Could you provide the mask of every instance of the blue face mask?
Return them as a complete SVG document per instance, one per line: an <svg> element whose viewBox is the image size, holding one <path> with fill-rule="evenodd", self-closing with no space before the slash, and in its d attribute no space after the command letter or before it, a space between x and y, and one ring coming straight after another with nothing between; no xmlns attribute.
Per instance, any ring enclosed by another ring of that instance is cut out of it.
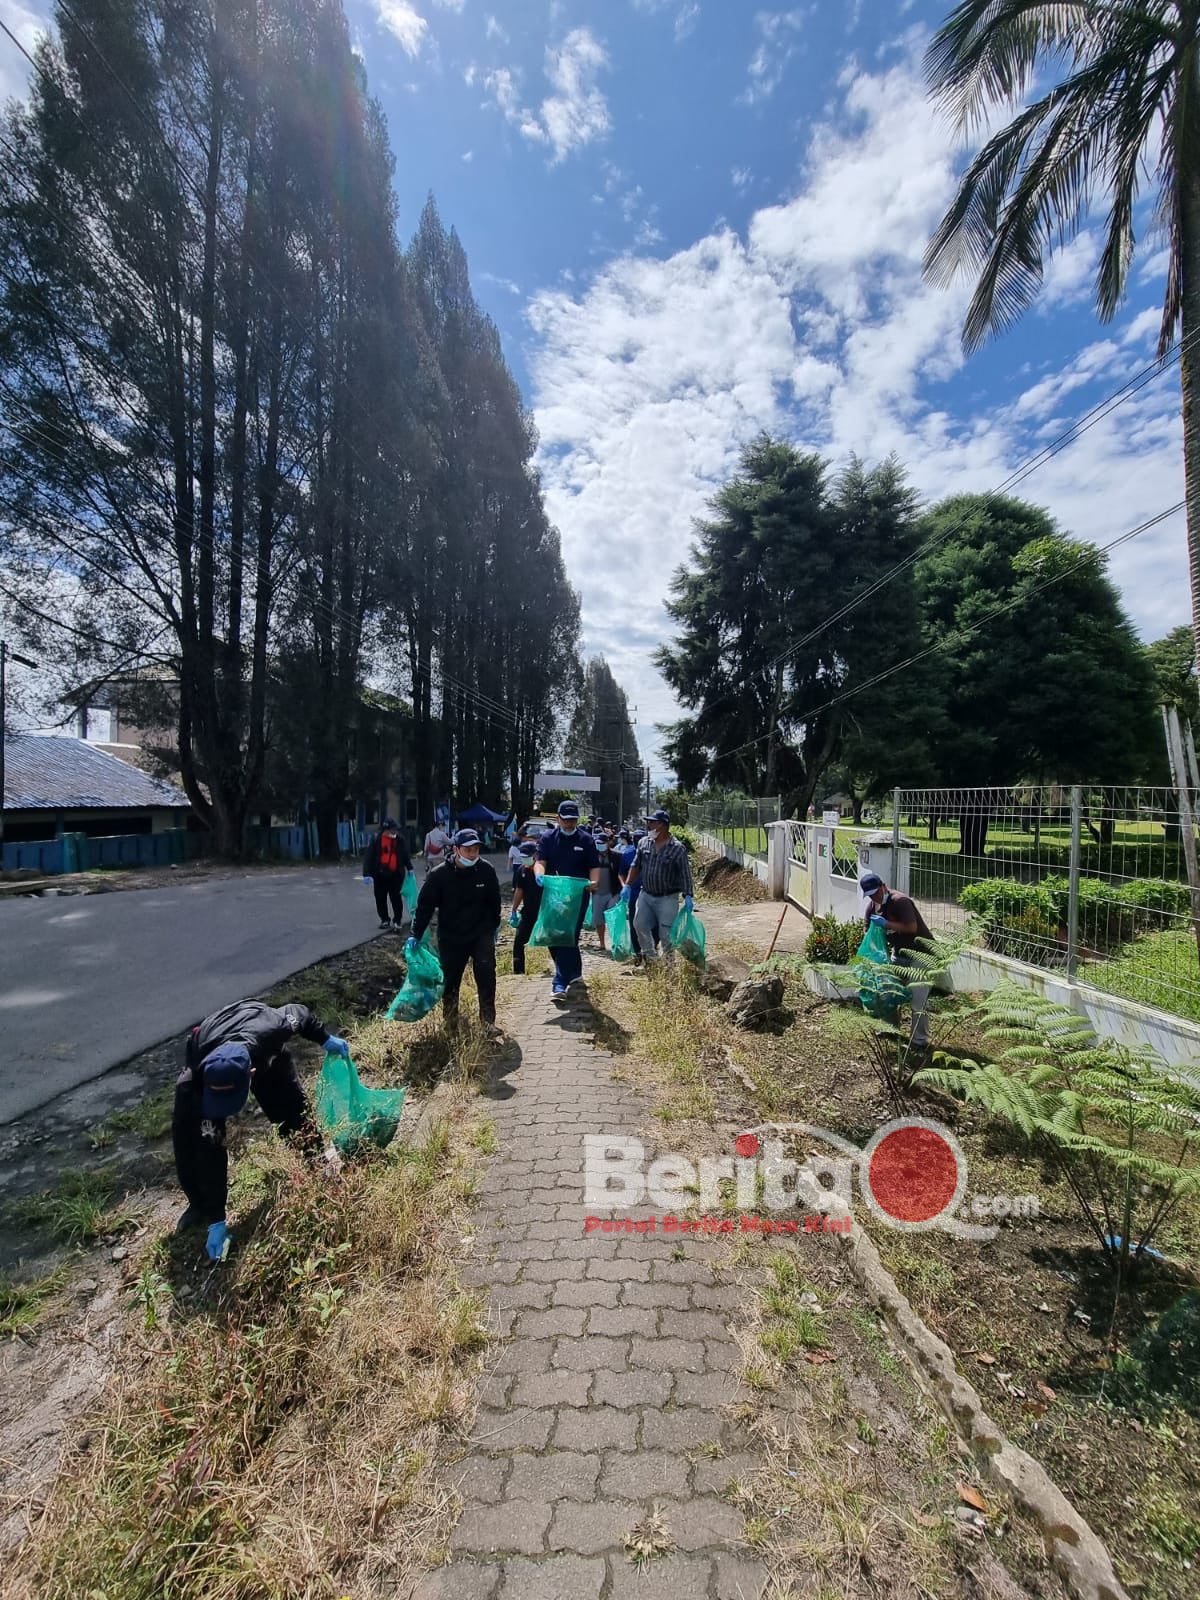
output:
<svg viewBox="0 0 1200 1600"><path fill-rule="evenodd" d="M474 868L477 864L479 858L467 859L460 855L455 856L456 865L462 868Z"/></svg>

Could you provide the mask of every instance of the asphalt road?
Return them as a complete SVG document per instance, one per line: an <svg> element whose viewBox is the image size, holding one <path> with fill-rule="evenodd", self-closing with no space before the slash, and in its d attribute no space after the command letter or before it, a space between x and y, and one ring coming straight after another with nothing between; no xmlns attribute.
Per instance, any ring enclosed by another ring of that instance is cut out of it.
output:
<svg viewBox="0 0 1200 1600"><path fill-rule="evenodd" d="M173 887L87 896L0 900L0 1124L8 1122L156 1044L233 999L262 990L311 963L372 938L377 927L373 898L354 867L345 866L252 874L191 882Z"/></svg>

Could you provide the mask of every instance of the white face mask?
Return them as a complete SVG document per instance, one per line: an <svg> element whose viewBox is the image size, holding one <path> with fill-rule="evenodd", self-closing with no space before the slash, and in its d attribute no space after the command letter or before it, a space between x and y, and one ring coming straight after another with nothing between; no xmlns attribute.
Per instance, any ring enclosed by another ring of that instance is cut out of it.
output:
<svg viewBox="0 0 1200 1600"><path fill-rule="evenodd" d="M468 858L458 853L455 858L457 866L465 868L472 868L476 866L479 858L477 856L473 858Z"/></svg>

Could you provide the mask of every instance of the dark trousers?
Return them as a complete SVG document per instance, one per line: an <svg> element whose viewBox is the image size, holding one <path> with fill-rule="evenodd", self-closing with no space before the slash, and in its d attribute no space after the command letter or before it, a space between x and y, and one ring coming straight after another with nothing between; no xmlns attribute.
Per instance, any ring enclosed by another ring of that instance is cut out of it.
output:
<svg viewBox="0 0 1200 1600"><path fill-rule="evenodd" d="M485 1024L494 1024L496 1013L496 959L494 933L488 931L469 944L439 942L439 953L444 975L443 1007L445 1024L452 1029L457 1025L459 1013L459 993L467 965L471 964L479 997L480 1017Z"/></svg>
<svg viewBox="0 0 1200 1600"><path fill-rule="evenodd" d="M227 1161L224 1119L205 1125L200 1112L200 1094L195 1073L198 1065L193 1035L189 1034L186 1049L187 1070L177 1082L172 1118L172 1137L177 1176L189 1203L209 1222L224 1219L227 1187ZM320 1153L321 1139L290 1053L285 1049L263 1065L256 1065L251 1081L251 1089L265 1115L283 1135L309 1155Z"/></svg>
<svg viewBox="0 0 1200 1600"><path fill-rule="evenodd" d="M573 945L565 947L551 947L550 952L554 962L554 983L565 987L582 976L582 957L579 948L579 937L590 907L591 893L585 893L581 903L575 934L575 941Z"/></svg>
<svg viewBox="0 0 1200 1600"><path fill-rule="evenodd" d="M381 875L377 872L373 879L373 889L377 913L381 920L388 920L390 903L390 918L398 924L403 921L404 906L401 894L403 879L400 875L394 874Z"/></svg>
<svg viewBox="0 0 1200 1600"><path fill-rule="evenodd" d="M515 975L523 975L525 971L525 950L537 920L537 913L527 902L523 902L514 941L512 960L512 970Z"/></svg>

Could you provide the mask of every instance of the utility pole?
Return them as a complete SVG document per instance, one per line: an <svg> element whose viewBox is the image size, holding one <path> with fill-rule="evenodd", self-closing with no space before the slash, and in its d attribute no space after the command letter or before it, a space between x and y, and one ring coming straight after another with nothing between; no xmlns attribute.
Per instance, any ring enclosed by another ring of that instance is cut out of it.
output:
<svg viewBox="0 0 1200 1600"><path fill-rule="evenodd" d="M3 868L4 824L4 795L5 773L4 743L6 722L6 679L7 663L9 658L26 667L36 670L39 664L16 652L9 650L4 640L0 638L0 872Z"/></svg>
<svg viewBox="0 0 1200 1600"><path fill-rule="evenodd" d="M645 770L645 788L646 814L649 815L651 808L651 771L648 764Z"/></svg>

